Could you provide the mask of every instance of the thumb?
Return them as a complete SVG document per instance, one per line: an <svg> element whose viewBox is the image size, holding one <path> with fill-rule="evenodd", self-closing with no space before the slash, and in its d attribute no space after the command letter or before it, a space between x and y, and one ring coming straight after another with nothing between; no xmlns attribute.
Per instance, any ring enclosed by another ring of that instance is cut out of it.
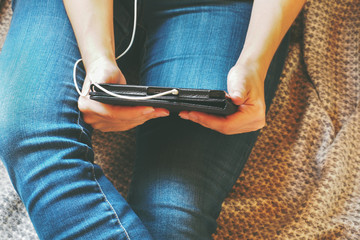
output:
<svg viewBox="0 0 360 240"><path fill-rule="evenodd" d="M127 84L127 82L125 77L121 71L119 82L119 84Z"/></svg>
<svg viewBox="0 0 360 240"><path fill-rule="evenodd" d="M244 104L245 100L244 96L243 98L242 96L239 92L235 92L232 94L230 94L230 97L232 101L234 104L239 106L243 104Z"/></svg>
<svg viewBox="0 0 360 240"><path fill-rule="evenodd" d="M246 82L242 81L241 75L238 73L237 69L232 68L229 73L228 75L228 79L227 83L228 87L228 91L231 99L232 99L233 103L237 105L241 105L245 102L246 98L246 92L245 83Z"/></svg>
<svg viewBox="0 0 360 240"><path fill-rule="evenodd" d="M83 83L82 89L81 91L81 95L84 96L85 96L89 93L91 82L88 77L86 77Z"/></svg>

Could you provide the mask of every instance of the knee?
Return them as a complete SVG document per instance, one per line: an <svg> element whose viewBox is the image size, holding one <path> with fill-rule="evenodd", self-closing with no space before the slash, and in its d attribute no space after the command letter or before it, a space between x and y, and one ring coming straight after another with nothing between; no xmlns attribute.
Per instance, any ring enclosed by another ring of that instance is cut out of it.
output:
<svg viewBox="0 0 360 240"><path fill-rule="evenodd" d="M211 235L216 231L216 225L217 211L210 207L209 201L204 201L204 193L198 193L184 186L180 187L174 185L179 185L179 183L168 181L163 184L144 189L139 186L134 190L130 192L129 201L133 209L138 215L155 239L195 239L193 240L211 239Z"/></svg>
<svg viewBox="0 0 360 240"><path fill-rule="evenodd" d="M216 231L216 221L204 215L199 211L181 206L168 204L166 205L161 205L149 206L152 210L146 209L136 211L155 239L179 239L200 240L211 239L211 235Z"/></svg>

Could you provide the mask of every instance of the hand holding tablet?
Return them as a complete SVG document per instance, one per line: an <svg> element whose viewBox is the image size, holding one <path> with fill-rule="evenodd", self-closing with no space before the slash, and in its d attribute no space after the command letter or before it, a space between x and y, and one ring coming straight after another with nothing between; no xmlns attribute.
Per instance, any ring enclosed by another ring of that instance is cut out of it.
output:
<svg viewBox="0 0 360 240"><path fill-rule="evenodd" d="M92 84L90 90L90 99L98 101L107 104L127 106L150 106L158 108L164 108L173 112L188 111L196 111L219 115L229 115L236 112L238 108L226 95L225 91L215 90L191 89L162 87L144 86L131 85L111 84L102 84L96 85ZM167 95L162 95L164 93Z"/></svg>

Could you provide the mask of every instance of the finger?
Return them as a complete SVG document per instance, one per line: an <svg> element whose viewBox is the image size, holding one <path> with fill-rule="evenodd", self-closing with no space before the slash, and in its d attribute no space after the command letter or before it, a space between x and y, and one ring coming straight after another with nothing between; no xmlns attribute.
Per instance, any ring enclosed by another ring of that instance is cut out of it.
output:
<svg viewBox="0 0 360 240"><path fill-rule="evenodd" d="M238 93L235 93L235 95L230 96L231 99L234 104L238 106L242 105L246 103L246 98L236 95Z"/></svg>
<svg viewBox="0 0 360 240"><path fill-rule="evenodd" d="M243 78L243 74L238 68L234 67L230 69L230 70L227 77L227 85L228 91L230 96L236 98L244 98L246 94L246 88L245 86L246 82Z"/></svg>
<svg viewBox="0 0 360 240"><path fill-rule="evenodd" d="M226 118L227 117L213 115L200 112L191 111L189 112L181 112L179 115L181 118L195 122L205 127L215 130L215 131L224 132L224 127L228 122Z"/></svg>
<svg viewBox="0 0 360 240"><path fill-rule="evenodd" d="M262 112L260 106L248 105L241 105L236 113L224 117L222 116L217 116L199 112L182 112L178 115L184 119L190 120L199 124L203 126L214 130L227 135L248 132L257 130L265 126L265 116Z"/></svg>
<svg viewBox="0 0 360 240"><path fill-rule="evenodd" d="M118 119L129 120L140 117L143 115L149 114L155 111L154 107L140 106L117 106L103 103L91 100L86 97L80 97L78 103L80 111L86 114L95 114L99 117L106 119Z"/></svg>
<svg viewBox="0 0 360 240"><path fill-rule="evenodd" d="M111 123L124 122L122 121L131 122L144 122L154 118L163 117L169 116L169 111L164 109L154 109L150 107L145 108L145 110L136 110L140 112L135 112L134 114L130 113L126 113L128 112L135 111L130 107L125 109L129 109L129 111L125 111L125 110L120 113L115 112L111 112L104 114L98 115L100 114L92 114L92 118L102 122L107 121Z"/></svg>
<svg viewBox="0 0 360 240"><path fill-rule="evenodd" d="M89 124L95 124L98 122L103 122L108 124L109 126L115 124L125 124L122 122L127 122L126 124L133 122L143 122L154 118L161 117L165 117L169 115L169 111L165 109L142 106L137 107L121 106L115 106L104 104L89 100L86 98L83 100L79 100L79 108L83 114L84 121ZM89 102L91 105L89 106Z"/></svg>
<svg viewBox="0 0 360 240"><path fill-rule="evenodd" d="M143 124L141 123L128 123L110 124L106 122L98 122L91 125L93 128L99 130L103 132L117 132L126 131L134 128L137 126Z"/></svg>
<svg viewBox="0 0 360 240"><path fill-rule="evenodd" d="M120 77L119 84L121 84L126 85L127 83L127 82L124 75L122 73Z"/></svg>
<svg viewBox="0 0 360 240"><path fill-rule="evenodd" d="M89 79L87 77L84 82L81 90L81 94L84 96L87 95L88 91L89 93L91 83Z"/></svg>
<svg viewBox="0 0 360 240"><path fill-rule="evenodd" d="M160 117L165 117L169 115L170 114L163 111L156 112L156 111L152 114L150 114L141 119L127 120L107 121L97 118L92 118L95 120L91 124L94 129L97 129L104 132L125 131L131 129L144 123L152 119Z"/></svg>
<svg viewBox="0 0 360 240"><path fill-rule="evenodd" d="M244 104L246 102L246 98L247 96L246 92L241 84L242 83L235 83L237 84L231 83L233 84L229 84L228 91L229 89L229 94L231 99L234 104L239 106L240 105Z"/></svg>
<svg viewBox="0 0 360 240"><path fill-rule="evenodd" d="M256 114L250 114L243 112L238 112L228 116L222 119L218 117L196 113L196 119L191 115L195 113L190 113L189 116L190 120L198 123L203 126L214 130L227 135L237 134L259 130L265 126L265 118L261 118L254 115Z"/></svg>
<svg viewBox="0 0 360 240"><path fill-rule="evenodd" d="M156 110L155 108L155 111L149 114L144 115L137 119L134 120L139 121L143 121L143 122L147 121L151 119L162 117L166 117L169 116L170 112L168 110L164 109L157 108Z"/></svg>

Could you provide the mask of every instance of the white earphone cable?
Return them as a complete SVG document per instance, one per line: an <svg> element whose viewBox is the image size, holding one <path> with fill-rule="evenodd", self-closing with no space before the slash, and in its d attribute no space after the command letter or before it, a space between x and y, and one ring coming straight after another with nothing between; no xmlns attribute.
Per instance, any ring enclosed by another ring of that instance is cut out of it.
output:
<svg viewBox="0 0 360 240"><path fill-rule="evenodd" d="M109 91L101 86L97 83L93 83L95 86L107 94L112 96L115 97L130 100L147 100L155 98L162 96L169 95L178 95L179 93L180 92L176 89L174 89L160 93L148 96L140 97L133 97L116 94L110 91Z"/></svg>
<svg viewBox="0 0 360 240"><path fill-rule="evenodd" d="M177 89L173 89L165 92L144 97L135 97L125 96L113 93L102 87L98 84L99 83L93 82L90 78L90 83L93 84L98 88L104 92L114 97L131 100L146 100L155 98L166 95L178 95L178 92L179 93ZM124 56L130 49L132 47L135 37L137 21L137 0L134 0L134 14L133 29L131 38L130 42L128 46L116 59L117 60ZM80 96L86 96L90 93L90 89L85 93L81 92L77 83L76 76L77 68L78 64L83 60L79 59L75 62L73 70L73 79L76 90Z"/></svg>

